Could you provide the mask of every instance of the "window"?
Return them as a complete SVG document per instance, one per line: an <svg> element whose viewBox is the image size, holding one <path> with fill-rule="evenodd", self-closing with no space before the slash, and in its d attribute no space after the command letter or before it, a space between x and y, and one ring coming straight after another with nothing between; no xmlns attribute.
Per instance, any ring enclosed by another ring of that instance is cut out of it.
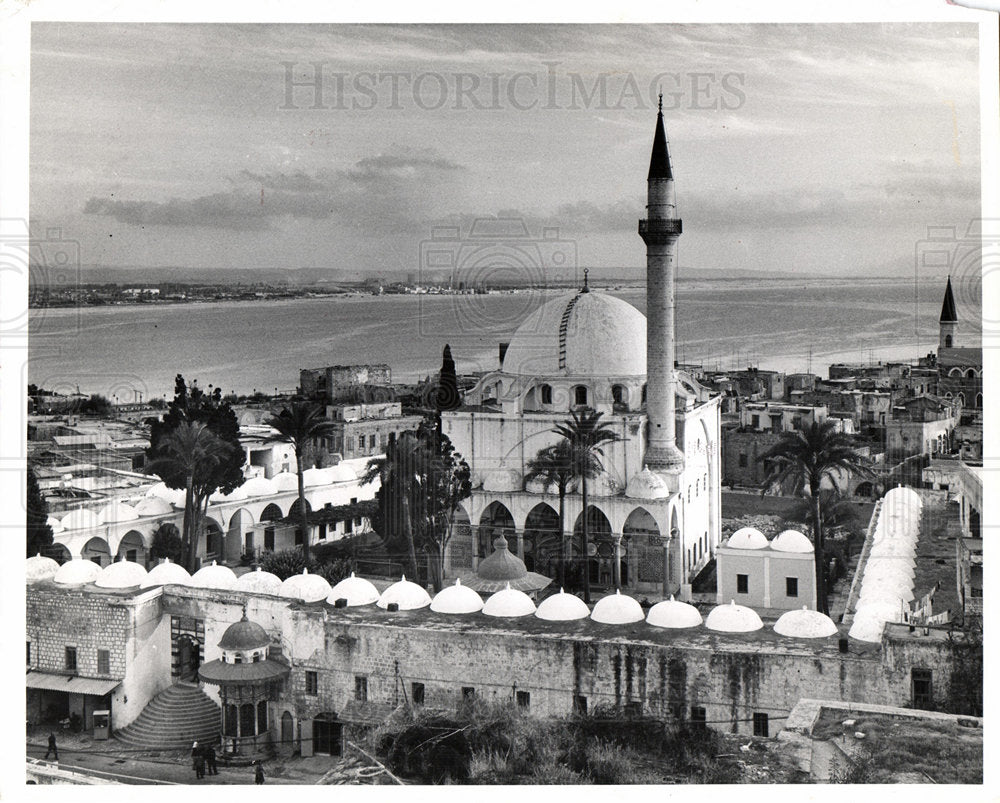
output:
<svg viewBox="0 0 1000 803"><path fill-rule="evenodd" d="M751 423L754 428L759 428L760 424L760 416L756 414L751 417Z"/></svg>
<svg viewBox="0 0 1000 803"><path fill-rule="evenodd" d="M933 675L932 670L913 668L911 672L912 696L912 703L915 708L930 710L933 706Z"/></svg>
<svg viewBox="0 0 1000 803"><path fill-rule="evenodd" d="M377 434L374 433L369 435L369 445L370 449L377 449L377 444L378 438Z"/></svg>
<svg viewBox="0 0 1000 803"><path fill-rule="evenodd" d="M552 404L552 386L545 384L540 387L540 397L541 403L547 405Z"/></svg>
<svg viewBox="0 0 1000 803"><path fill-rule="evenodd" d="M317 540L325 540L327 535L327 526L326 522L321 522L318 526Z"/></svg>
<svg viewBox="0 0 1000 803"><path fill-rule="evenodd" d="M109 650L97 649L97 674L106 675L110 674L110 654Z"/></svg>
<svg viewBox="0 0 1000 803"><path fill-rule="evenodd" d="M737 594L745 594L749 593L748 588L748 575L744 574L737 574Z"/></svg>
<svg viewBox="0 0 1000 803"><path fill-rule="evenodd" d="M255 652L252 656L252 663L257 663L261 661L261 655L259 652Z"/></svg>
<svg viewBox="0 0 1000 803"><path fill-rule="evenodd" d="M586 386L576 386L574 389L574 403L579 406L586 406L588 403L588 392Z"/></svg>
<svg viewBox="0 0 1000 803"><path fill-rule="evenodd" d="M472 701L475 697L475 687L462 687L462 697L464 701Z"/></svg>
<svg viewBox="0 0 1000 803"><path fill-rule="evenodd" d="M31 661L31 643L29 640L26 644L26 665L30 667Z"/></svg>
<svg viewBox="0 0 1000 803"><path fill-rule="evenodd" d="M239 653L234 653L233 658L233 663L235 664L239 664L243 663L243 659L241 654Z"/></svg>
<svg viewBox="0 0 1000 803"><path fill-rule="evenodd" d="M318 693L318 674L314 671L305 671L305 679L306 693L307 695L316 696Z"/></svg>
<svg viewBox="0 0 1000 803"><path fill-rule="evenodd" d="M766 713L756 712L753 715L753 736L769 737L768 719L768 715Z"/></svg>
<svg viewBox="0 0 1000 803"><path fill-rule="evenodd" d="M355 700L361 702L367 701L368 697L368 685L366 676L355 676Z"/></svg>
<svg viewBox="0 0 1000 803"><path fill-rule="evenodd" d="M792 577L786 577L786 597L798 597L798 578Z"/></svg>
<svg viewBox="0 0 1000 803"><path fill-rule="evenodd" d="M411 697L413 705L420 705L424 704L425 694L425 688L423 683L413 682L411 685Z"/></svg>
<svg viewBox="0 0 1000 803"><path fill-rule="evenodd" d="M364 451L365 447L365 435L361 434L358 438L358 451Z"/></svg>
<svg viewBox="0 0 1000 803"><path fill-rule="evenodd" d="M68 646L65 649L65 669L69 671L77 671L77 648Z"/></svg>
<svg viewBox="0 0 1000 803"><path fill-rule="evenodd" d="M301 545L303 542L303 536L302 531L300 527L296 527L295 530L294 543L297 545Z"/></svg>
<svg viewBox="0 0 1000 803"><path fill-rule="evenodd" d="M744 468L748 467L748 456L744 453L739 453L739 467Z"/></svg>
<svg viewBox="0 0 1000 803"><path fill-rule="evenodd" d="M574 712L581 715L586 715L588 710L588 701L586 696L577 695L574 699Z"/></svg>
<svg viewBox="0 0 1000 803"><path fill-rule="evenodd" d="M702 706L692 706L690 710L690 721L692 725L703 727L706 723L706 709Z"/></svg>
<svg viewBox="0 0 1000 803"><path fill-rule="evenodd" d="M519 708L526 709L530 708L530 693L525 691L516 691L516 703Z"/></svg>
<svg viewBox="0 0 1000 803"><path fill-rule="evenodd" d="M618 405L625 405L625 388L622 386L617 384L612 386L612 396L613 404Z"/></svg>

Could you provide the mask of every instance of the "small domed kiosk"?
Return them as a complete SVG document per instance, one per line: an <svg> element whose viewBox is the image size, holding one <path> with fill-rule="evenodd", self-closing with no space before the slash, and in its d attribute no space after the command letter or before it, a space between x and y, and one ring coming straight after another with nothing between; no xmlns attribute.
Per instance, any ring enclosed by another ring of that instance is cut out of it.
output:
<svg viewBox="0 0 1000 803"><path fill-rule="evenodd" d="M634 623L645 620L645 614L640 604L632 597L621 594L620 590L616 590L614 594L610 594L598 600L591 614L591 619L597 623L618 625Z"/></svg>
<svg viewBox="0 0 1000 803"><path fill-rule="evenodd" d="M578 596L565 593L561 587L559 592L548 597L539 604L535 614L537 618L549 621L567 621L583 619L590 615L590 609Z"/></svg>
<svg viewBox="0 0 1000 803"><path fill-rule="evenodd" d="M464 585L481 594L495 593L509 588L531 594L551 584L551 579L537 573L528 571L523 560L510 552L506 538L499 535L494 541L494 552L481 561L474 576L465 580Z"/></svg>
<svg viewBox="0 0 1000 803"><path fill-rule="evenodd" d="M436 594L430 605L431 610L438 613L453 614L466 614L480 611L484 605L482 598L473 590L461 584L461 580L457 578L454 585L446 587Z"/></svg>
<svg viewBox="0 0 1000 803"><path fill-rule="evenodd" d="M218 686L222 709L223 758L243 765L272 755L273 749L270 733L271 719L268 703L277 699L290 670L288 665L269 656L270 637L260 625L248 620L245 610L242 619L228 627L218 645L223 654L221 658L201 665L198 671L199 677L203 682Z"/></svg>
<svg viewBox="0 0 1000 803"><path fill-rule="evenodd" d="M161 585L191 585L191 575L180 565L173 562L168 558L164 558L163 562L152 568L140 584L141 589Z"/></svg>
<svg viewBox="0 0 1000 803"><path fill-rule="evenodd" d="M703 621L701 614L695 606L676 600L671 595L670 599L662 601L652 606L646 617L646 621L651 625L658 627L672 629L681 629L700 626Z"/></svg>
<svg viewBox="0 0 1000 803"><path fill-rule="evenodd" d="M327 598L328 603L335 605L340 598L346 600L347 608L372 604L378 601L380 594L376 586L366 579L356 577L353 571L349 577L343 579L333 586Z"/></svg>

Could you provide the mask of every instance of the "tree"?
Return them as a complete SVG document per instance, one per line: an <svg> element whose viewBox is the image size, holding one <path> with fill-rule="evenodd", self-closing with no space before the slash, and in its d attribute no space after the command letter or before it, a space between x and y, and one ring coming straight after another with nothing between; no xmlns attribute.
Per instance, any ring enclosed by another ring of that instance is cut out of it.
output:
<svg viewBox="0 0 1000 803"><path fill-rule="evenodd" d="M462 400L458 388L455 363L449 345L445 344L443 352L442 364L434 397L434 405L437 411L454 410L461 406Z"/></svg>
<svg viewBox="0 0 1000 803"><path fill-rule="evenodd" d="M33 469L29 467L27 471L26 500L26 544L27 558L47 552L53 543L53 531L48 522L48 506L42 495Z"/></svg>
<svg viewBox="0 0 1000 803"><path fill-rule="evenodd" d="M184 565L190 571L196 570L198 541L211 494L217 491L229 493L242 484L244 456L239 440L239 425L229 404L223 401L221 387L205 394L194 382L189 389L182 376L178 375L175 381L175 395L162 419L151 424L150 446L146 451L148 472L158 475L169 488L185 490L185 514L182 535Z"/></svg>
<svg viewBox="0 0 1000 803"><path fill-rule="evenodd" d="M807 496L813 508L812 525L816 568L817 606L822 613L829 614L825 578L824 524L822 506L822 487L824 480L835 488L842 474L847 473L862 477L873 477L868 459L859 452L850 436L836 431L834 421L827 420L798 429L782 433L778 442L758 458L768 466L768 473L764 481L764 494L770 489L778 490L790 486L794 493Z"/></svg>
<svg viewBox="0 0 1000 803"><path fill-rule="evenodd" d="M574 474L581 480L583 553L585 562L589 560L589 534L588 511L589 497L587 480L597 476L603 469L602 459L604 455L602 445L620 440L618 434L607 424L601 421L603 413L590 409L579 411L573 411L571 420L555 426L554 431L568 441ZM583 575L584 601L590 604L590 573L585 564Z"/></svg>
<svg viewBox="0 0 1000 803"><path fill-rule="evenodd" d="M572 447L565 437L556 444L542 449L528 462L525 482L540 481L547 488L552 485L556 486L559 498L558 518L559 522L559 586L566 586L566 564L568 553L566 542L565 511L565 499L569 486L577 476L574 468Z"/></svg>
<svg viewBox="0 0 1000 803"><path fill-rule="evenodd" d="M183 543L181 535L176 526L170 522L164 522L154 531L152 536L151 557L158 559L167 558L173 562L183 564Z"/></svg>
<svg viewBox="0 0 1000 803"><path fill-rule="evenodd" d="M377 509L376 526L385 543L405 547L407 554L407 571L418 577L416 552L419 548L429 557L434 586L439 589L443 579L445 549L453 533L453 519L461 502L471 494L471 469L446 436L439 435L431 423L425 420L415 432L405 432L389 443L385 456L371 460L362 482L367 483L379 478L380 487L376 494Z"/></svg>
<svg viewBox="0 0 1000 803"><path fill-rule="evenodd" d="M334 427L334 423L324 418L322 408L307 402L296 402L283 410L280 415L272 416L264 422L277 432L267 438L272 442L284 442L292 445L295 453L298 484L298 500L299 525L302 535L302 548L304 559L308 564L310 559L309 546L309 522L304 487L304 475L307 453L316 441L329 434Z"/></svg>

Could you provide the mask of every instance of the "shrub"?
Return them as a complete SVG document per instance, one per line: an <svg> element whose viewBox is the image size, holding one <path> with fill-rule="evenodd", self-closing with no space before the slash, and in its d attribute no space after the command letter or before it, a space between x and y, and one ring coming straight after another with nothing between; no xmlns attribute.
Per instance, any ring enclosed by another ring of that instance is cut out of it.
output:
<svg viewBox="0 0 1000 803"><path fill-rule="evenodd" d="M302 573L303 569L307 567L301 550L293 548L274 552L266 551L261 553L259 563L262 570L270 572L284 580L293 575Z"/></svg>

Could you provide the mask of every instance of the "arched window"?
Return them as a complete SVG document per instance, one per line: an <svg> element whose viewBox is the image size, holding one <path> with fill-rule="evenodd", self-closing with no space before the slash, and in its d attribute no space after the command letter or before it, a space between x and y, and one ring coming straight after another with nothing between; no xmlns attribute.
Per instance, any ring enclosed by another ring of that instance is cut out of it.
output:
<svg viewBox="0 0 1000 803"><path fill-rule="evenodd" d="M951 348L953 343L953 339L951 334L945 336L945 347L947 348Z"/></svg>
<svg viewBox="0 0 1000 803"><path fill-rule="evenodd" d="M641 403L645 404L647 400L647 385L643 384L641 392Z"/></svg>
<svg viewBox="0 0 1000 803"><path fill-rule="evenodd" d="M976 372L975 370L970 368L966 373L966 378L968 379L972 379L976 378Z"/></svg>
<svg viewBox="0 0 1000 803"><path fill-rule="evenodd" d="M552 403L552 387L546 383L540 386L540 402L547 405Z"/></svg>
<svg viewBox="0 0 1000 803"><path fill-rule="evenodd" d="M983 408L983 395L984 394L980 393L976 395L976 405L975 403L976 408Z"/></svg>
<svg viewBox="0 0 1000 803"><path fill-rule="evenodd" d="M949 372L949 376L952 377L960 378L962 374L961 370L958 368L952 368Z"/></svg>
<svg viewBox="0 0 1000 803"><path fill-rule="evenodd" d="M588 403L588 391L587 386L579 385L574 387L574 404L578 406L586 406Z"/></svg>
<svg viewBox="0 0 1000 803"><path fill-rule="evenodd" d="M612 401L615 406L625 406L627 397L626 390L623 385L618 384L612 385Z"/></svg>

